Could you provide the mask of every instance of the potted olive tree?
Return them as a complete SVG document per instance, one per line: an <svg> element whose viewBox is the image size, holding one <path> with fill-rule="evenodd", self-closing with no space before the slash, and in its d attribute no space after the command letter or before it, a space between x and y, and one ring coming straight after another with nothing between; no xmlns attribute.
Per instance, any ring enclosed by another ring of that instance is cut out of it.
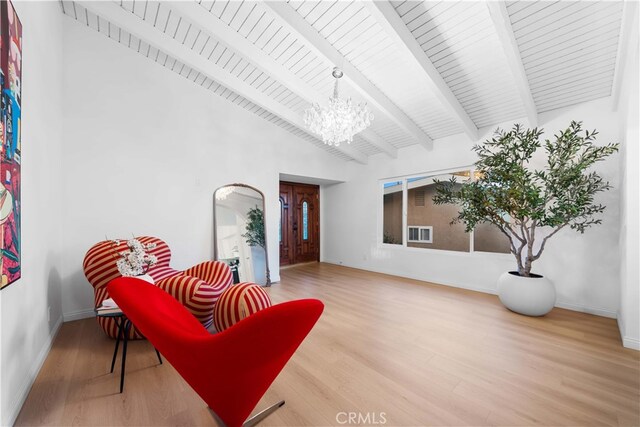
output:
<svg viewBox="0 0 640 427"><path fill-rule="evenodd" d="M553 139L541 142L542 129L526 129L516 124L510 131L496 130L494 137L474 147L479 159L476 163L477 179L457 184L455 179L438 182L434 204L456 204L461 208L453 222L464 222L468 233L479 223L491 223L506 236L517 264L517 271L505 272L498 280L498 292L501 302L512 311L532 316L541 316L549 312L555 304L555 288L550 280L532 272L532 265L542 254L549 239L567 226L583 234L586 228L602 222L597 216L606 208L593 200L596 193L610 189L609 183L590 167L618 150L618 144L595 146L597 131L583 131L581 122L572 121L568 128L555 135ZM541 169L534 169L530 163L536 153L543 146L547 164Z"/></svg>
<svg viewBox="0 0 640 427"><path fill-rule="evenodd" d="M246 233L241 235L246 239L246 243L250 246L258 246L266 250L264 219L263 211L256 206L255 208L251 208L247 213L248 220L246 226Z"/></svg>

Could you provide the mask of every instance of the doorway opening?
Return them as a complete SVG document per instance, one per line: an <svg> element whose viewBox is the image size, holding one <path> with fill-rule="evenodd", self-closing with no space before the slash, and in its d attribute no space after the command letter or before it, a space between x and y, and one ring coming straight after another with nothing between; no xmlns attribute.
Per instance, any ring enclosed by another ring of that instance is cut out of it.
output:
<svg viewBox="0 0 640 427"><path fill-rule="evenodd" d="M279 238L280 266L286 266L301 263L319 261L320 253L320 210L319 185L305 184L281 181L279 201L280 205L280 221Z"/></svg>

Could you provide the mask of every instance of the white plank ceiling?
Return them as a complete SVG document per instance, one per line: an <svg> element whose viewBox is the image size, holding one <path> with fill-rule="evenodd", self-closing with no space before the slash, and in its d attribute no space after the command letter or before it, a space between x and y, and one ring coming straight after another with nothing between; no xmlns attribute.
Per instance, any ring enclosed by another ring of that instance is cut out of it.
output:
<svg viewBox="0 0 640 427"><path fill-rule="evenodd" d="M110 2L61 1L62 12L69 17L221 97L277 125L341 159L366 163L368 156L381 153L394 158L397 150L417 143L430 150L432 140L464 132L471 136L480 128L506 121L521 121L531 115L611 95L623 15L623 1L516 1L489 5L484 2L398 1L382 4L370 1L317 1L295 0L274 4L246 0L240 1L163 2L139 0ZM346 71L341 83L341 96L350 96L357 102L367 102L375 117L370 129L357 136L352 144L329 148L303 127L302 113L313 102L326 103L333 89L332 66L339 65Z"/></svg>

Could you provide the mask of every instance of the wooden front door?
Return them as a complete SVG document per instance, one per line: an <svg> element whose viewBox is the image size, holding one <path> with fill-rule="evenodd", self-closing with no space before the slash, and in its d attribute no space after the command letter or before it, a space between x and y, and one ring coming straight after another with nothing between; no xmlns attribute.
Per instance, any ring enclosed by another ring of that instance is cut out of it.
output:
<svg viewBox="0 0 640 427"><path fill-rule="evenodd" d="M319 247L320 243L319 224L319 186L314 185L280 182L280 208L281 212L280 237L280 265L289 265L304 262L319 261Z"/></svg>

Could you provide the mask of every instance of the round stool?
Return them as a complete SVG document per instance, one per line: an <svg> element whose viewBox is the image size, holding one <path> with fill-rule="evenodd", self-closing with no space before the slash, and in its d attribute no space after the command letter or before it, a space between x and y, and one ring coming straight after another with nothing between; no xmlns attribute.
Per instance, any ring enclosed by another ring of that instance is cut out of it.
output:
<svg viewBox="0 0 640 427"><path fill-rule="evenodd" d="M272 305L269 296L261 286L250 282L245 282L230 286L224 291L216 303L214 310L214 324L217 331L221 332L248 316Z"/></svg>

